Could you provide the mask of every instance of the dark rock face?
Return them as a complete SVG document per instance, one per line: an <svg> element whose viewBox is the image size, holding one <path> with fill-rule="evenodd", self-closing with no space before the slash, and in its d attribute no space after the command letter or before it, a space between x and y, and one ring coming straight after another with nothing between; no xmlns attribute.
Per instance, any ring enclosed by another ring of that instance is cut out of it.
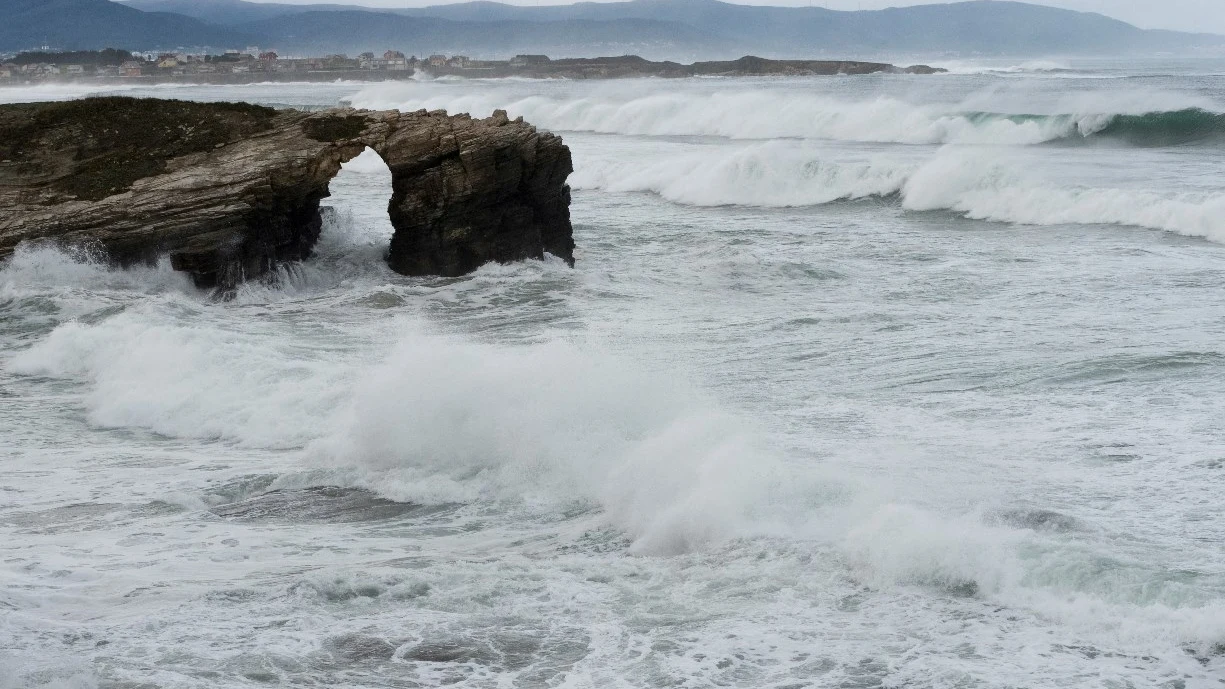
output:
<svg viewBox="0 0 1225 689"><path fill-rule="evenodd" d="M63 103L0 106L0 259L23 241L40 240L100 246L118 263L135 263L168 253L175 269L189 272L200 286L226 288L269 271L278 263L307 258L321 230L319 206L340 166L369 146L380 154L392 170L394 191L389 211L395 231L388 259L393 270L410 275L462 275L487 262L541 258L545 250L573 263L573 245L565 180L572 168L569 150L559 138L499 112L487 120L422 111L410 113L343 110L309 113L237 104L189 103L151 99L103 98Z"/></svg>
<svg viewBox="0 0 1225 689"><path fill-rule="evenodd" d="M498 111L480 127L455 127L446 119L435 120L435 126L404 129L392 134L382 146L372 146L385 159L393 174L393 193L389 211L395 231L388 258L392 269L407 275L462 275L492 260L501 262L543 257L544 250L572 262L574 246L569 221L569 190L564 181L573 169L567 148L553 143L557 138L509 120L503 111Z"/></svg>
<svg viewBox="0 0 1225 689"><path fill-rule="evenodd" d="M733 61L697 62L691 66L692 73L696 75L751 76L780 75L836 75L841 74L856 75L898 71L898 67L885 63L877 63L846 61L780 60L773 60L750 56L746 56Z"/></svg>

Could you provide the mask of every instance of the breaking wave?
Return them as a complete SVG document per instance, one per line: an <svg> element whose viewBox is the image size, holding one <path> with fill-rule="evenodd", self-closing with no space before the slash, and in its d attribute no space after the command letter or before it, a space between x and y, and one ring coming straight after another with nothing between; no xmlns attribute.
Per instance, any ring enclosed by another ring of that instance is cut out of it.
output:
<svg viewBox="0 0 1225 689"><path fill-rule="evenodd" d="M570 178L576 189L599 189L616 192L652 192L679 204L698 206L743 205L765 207L802 207L872 197L896 197L907 210L923 211L940 210L953 211L974 219L1034 225L1079 224L1137 226L1225 242L1225 195L1218 193L1162 193L1131 189L1072 187L1034 179L999 158L996 151L945 149L925 162L911 163L881 158L848 162L823 160L819 151L782 142L767 142L732 151L718 150L697 152L651 163L589 161Z"/></svg>
<svg viewBox="0 0 1225 689"><path fill-rule="evenodd" d="M1139 115L1116 115L1100 130L1087 134L1091 136L1117 138L1137 145L1160 146L1182 144L1225 137L1225 114L1210 112L1196 107L1172 112L1156 112Z"/></svg>
<svg viewBox="0 0 1225 689"><path fill-rule="evenodd" d="M1121 114L1078 116L1068 115L1045 116L1041 115L1008 115L996 113L970 113L965 116L973 123L986 127L1003 120L1019 124L1033 122L1046 131L1067 131L1067 133L1052 140L1114 140L1137 146L1153 147L1181 145L1225 138L1225 114L1212 112L1199 108L1189 108L1184 110L1151 112L1142 114Z"/></svg>
<svg viewBox="0 0 1225 689"><path fill-rule="evenodd" d="M626 535L637 555L673 555L719 547L737 539L777 539L822 548L845 561L854 580L879 588L922 586L958 596L982 597L1030 607L1073 624L1081 607L1092 604L1125 622L1143 618L1147 631L1200 642L1221 636L1220 605L1159 569L1120 561L1124 576L1103 579L1096 554L1043 531L1023 515L1004 522L984 512L944 515L891 500L857 476L788 461L767 448L757 428L678 382L595 348L558 340L515 347L434 333L417 321L400 320L387 352L318 352L269 339L269 332L199 327L200 309L184 314L185 303L146 302L94 323L71 321L8 361L7 372L84 382L87 419L98 427L148 428L171 437L225 440L253 448L296 450L306 470L282 475L273 486L344 485L365 488L392 500L422 504L480 503L519 506L553 521L559 512L609 524ZM1128 578L1154 582L1145 588L1127 585ZM216 306L221 317L232 307Z"/></svg>
<svg viewBox="0 0 1225 689"><path fill-rule="evenodd" d="M808 549L844 562L853 581L884 590L918 586L956 597L978 597L1040 611L1046 617L1077 625L1084 607L1095 608L1094 621L1208 647L1225 635L1210 576L1199 588L1156 566L1119 560L1104 576L1099 554L1042 529L1052 515L996 517L986 511L940 514L896 499L855 473L801 463L773 450L755 425L676 379L586 342L548 340L516 345L442 333L422 321L403 317L349 331L343 344L299 341L272 318L249 324L243 304L210 304L170 291L107 314L66 322L5 361L5 373L77 382L87 422L99 427L147 429L168 437L212 441L292 453L302 468L278 477L275 488L316 485L353 485L401 502L509 507L513 519L575 520L576 529L606 523L625 536L634 554L667 556L693 552L757 552L761 546ZM931 185L962 164L950 157L945 165L898 180L870 178L871 165L849 168L839 183L852 190L861 176L864 190L899 185L918 202L940 197ZM64 280L93 286L99 278L74 264ZM88 678L74 678L61 686L89 689ZM155 288L163 277L152 272L143 275Z"/></svg>
<svg viewBox="0 0 1225 689"><path fill-rule="evenodd" d="M1146 98L1062 104L1067 110L1042 115L990 110L991 103L972 99L963 104L916 104L892 96L852 102L821 95L760 90L702 93L602 93L579 97L523 96L520 91L492 89L461 94L428 86L380 85L362 90L349 100L354 106L371 108L436 109L485 116L500 108L549 130L648 136L711 136L735 139L825 139L872 143L1033 145L1057 141L1112 140L1132 145L1158 146L1212 139L1225 135L1225 114L1211 110L1217 105L1166 94L1147 94ZM1154 98L1169 103L1170 109L1149 111Z"/></svg>
<svg viewBox="0 0 1225 689"><path fill-rule="evenodd" d="M979 74L1000 75L1023 74L1027 75L1040 74L1081 73L1073 68L1067 63L1047 60L1035 60L1013 65L987 65L968 63L944 63L940 65L947 68L951 74Z"/></svg>
<svg viewBox="0 0 1225 689"><path fill-rule="evenodd" d="M481 343L429 332L417 321L400 320L386 356L372 361L370 351L342 352L271 340L263 329L211 327L198 321L225 316L227 309L173 297L139 304L96 322L68 321L4 363L6 373L81 382L87 421L101 428L144 428L169 437L225 442L244 447L278 450L301 449L307 466L324 473L324 483L357 485L398 501L431 504L482 502L520 504L550 512L575 504L597 511L632 539L636 552L671 555L739 535L778 468L750 425L679 385L598 350L561 342L514 346Z"/></svg>

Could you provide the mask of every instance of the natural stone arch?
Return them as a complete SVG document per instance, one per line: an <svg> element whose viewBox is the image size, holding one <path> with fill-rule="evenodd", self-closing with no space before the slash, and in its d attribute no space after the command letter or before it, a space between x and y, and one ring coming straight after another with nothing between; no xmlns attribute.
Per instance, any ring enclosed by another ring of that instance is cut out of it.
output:
<svg viewBox="0 0 1225 689"><path fill-rule="evenodd" d="M0 164L0 258L22 241L41 238L103 246L121 264L169 253L174 267L191 273L197 284L225 289L266 272L280 262L307 258L321 230L319 207L341 165L371 147L393 172L389 214L395 231L387 256L392 269L408 275L461 275L487 262L541 258L546 251L573 262L573 245L566 178L572 170L570 153L559 138L499 112L485 119L435 112L335 110L315 113L244 106L108 97L58 105L0 106L0 140L23 141L10 146ZM160 109L172 111L180 131L148 142L148 120ZM78 184L101 161L110 161L114 185Z"/></svg>

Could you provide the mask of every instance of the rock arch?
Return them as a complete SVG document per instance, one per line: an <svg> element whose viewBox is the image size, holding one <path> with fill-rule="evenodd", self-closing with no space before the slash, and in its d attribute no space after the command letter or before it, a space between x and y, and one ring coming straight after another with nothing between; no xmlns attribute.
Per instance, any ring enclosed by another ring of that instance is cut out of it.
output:
<svg viewBox="0 0 1225 689"><path fill-rule="evenodd" d="M173 267L191 273L198 285L225 289L269 271L279 262L307 258L321 230L319 207L341 165L370 147L379 154L393 173L389 214L394 230L387 257L392 270L409 275L462 275L485 263L540 258L546 251L573 263L573 244L566 179L572 170L570 152L559 138L499 112L484 120L437 111L400 112L341 109L310 113L237 104L195 103L151 99L103 98L60 104L0 107L0 141L23 142L0 152L0 258L22 241L40 239L101 245L121 264L169 253Z"/></svg>

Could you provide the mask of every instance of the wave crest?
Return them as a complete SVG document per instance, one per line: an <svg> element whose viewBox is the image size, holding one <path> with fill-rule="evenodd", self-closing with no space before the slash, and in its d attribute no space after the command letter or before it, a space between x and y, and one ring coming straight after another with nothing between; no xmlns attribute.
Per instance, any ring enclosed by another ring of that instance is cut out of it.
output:
<svg viewBox="0 0 1225 689"><path fill-rule="evenodd" d="M1115 115L1099 130L1086 133L1085 136L1107 137L1121 140L1131 144L1147 146L1163 146L1178 145L1225 138L1225 114L1211 112L1198 108L1192 108L1177 111L1155 112L1138 115Z"/></svg>
<svg viewBox="0 0 1225 689"><path fill-rule="evenodd" d="M367 88L350 98L353 105L366 108L438 109L484 116L500 108L546 129L643 136L712 136L736 139L826 139L870 143L1035 145L1054 141L1093 138L1114 139L1128 144L1153 146L1196 141L1225 134L1225 115L1208 110L1209 105L1183 97L1152 94L1172 103L1174 109L1145 112L1147 104L1126 99L1116 102L1063 103L1068 111L1049 114L1030 114L974 108L990 103L944 104L918 104L890 96L852 102L812 93L783 93L767 89L709 93L593 94L585 96L554 97L494 89L460 94L443 89L398 85Z"/></svg>
<svg viewBox="0 0 1225 689"><path fill-rule="evenodd" d="M647 165L593 161L574 174L571 184L577 189L598 189L617 192L650 192L680 204L699 206L741 205L767 207L799 207L872 197L897 197L905 209L919 211L948 210L973 219L1035 225L1079 224L1137 226L1225 242L1225 193L1163 193L1125 189L1073 187L1035 180L999 158L998 151L947 148L925 162L913 163L882 159L846 162L825 162L816 150L789 146L783 142L770 142L730 151L721 149L678 156Z"/></svg>

